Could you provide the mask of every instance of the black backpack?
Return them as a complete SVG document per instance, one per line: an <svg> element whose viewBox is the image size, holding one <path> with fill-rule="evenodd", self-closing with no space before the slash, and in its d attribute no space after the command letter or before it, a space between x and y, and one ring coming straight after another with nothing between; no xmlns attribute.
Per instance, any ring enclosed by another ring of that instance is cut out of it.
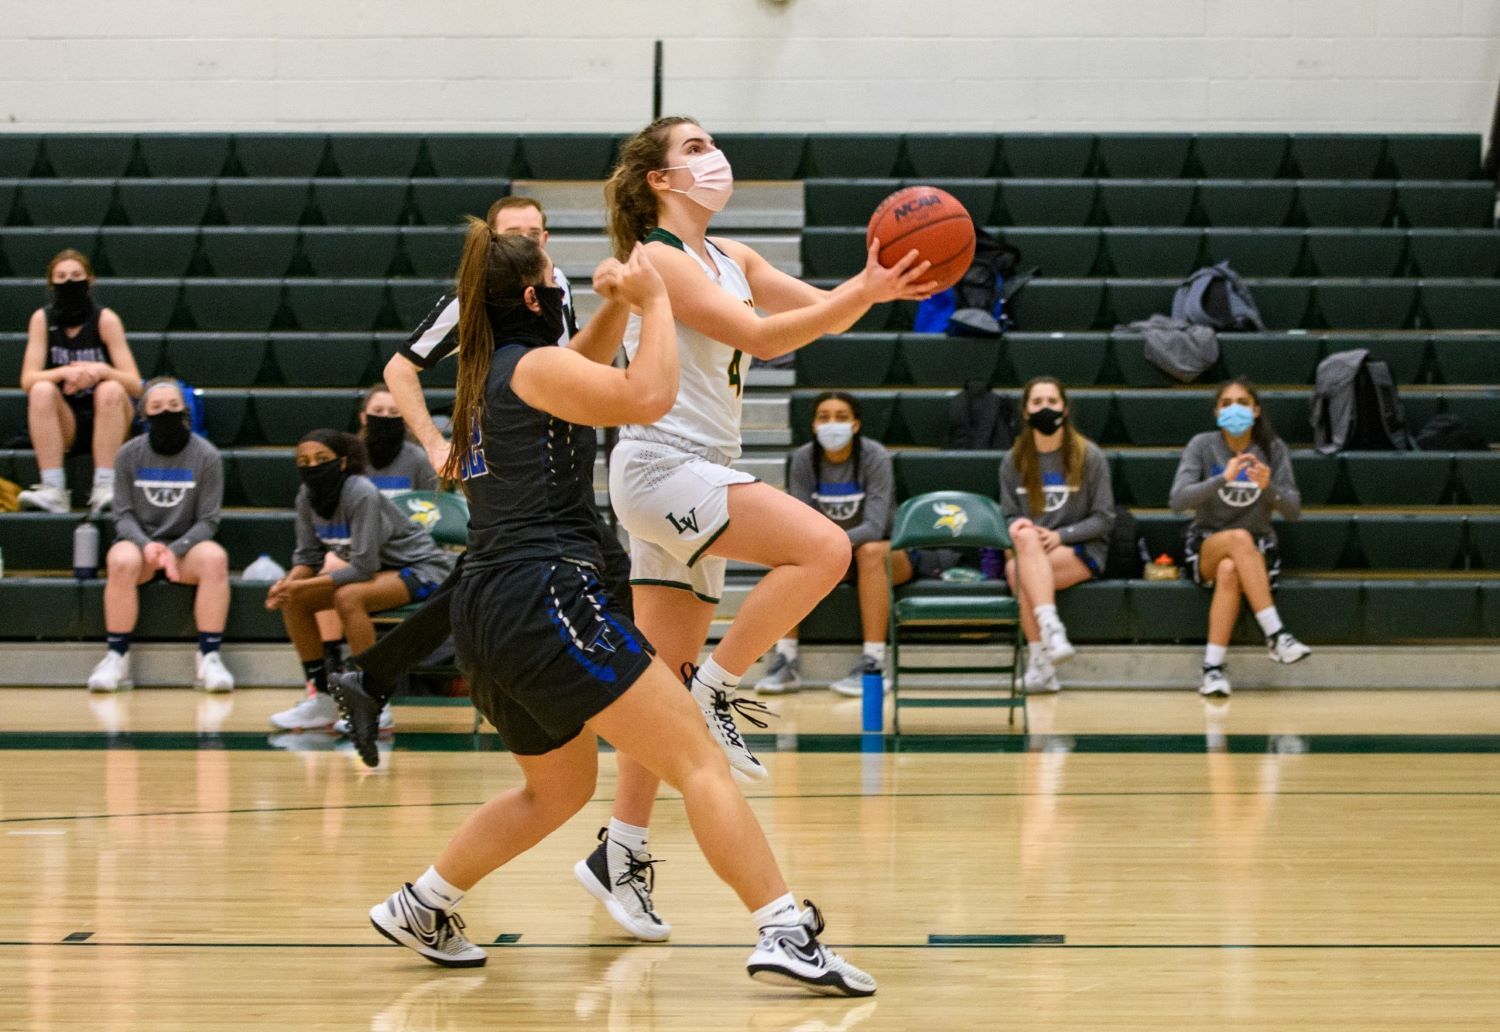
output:
<svg viewBox="0 0 1500 1032"><path fill-rule="evenodd" d="M949 426L945 448L952 450L975 450L1008 449L1013 443L1013 408L1010 400L989 389L984 380L971 380L950 402L948 417Z"/></svg>
<svg viewBox="0 0 1500 1032"><path fill-rule="evenodd" d="M1140 537L1136 518L1128 507L1117 504L1114 509L1115 519L1109 540L1106 561L1101 576L1105 579L1138 579L1143 575L1146 553L1144 542Z"/></svg>
<svg viewBox="0 0 1500 1032"><path fill-rule="evenodd" d="M1018 275L1021 253L1014 245L998 240L980 228L976 233L976 248L974 258L964 276L954 288L953 309L944 331L951 336L996 337L1015 326L1011 301L1016 293L1034 273Z"/></svg>
<svg viewBox="0 0 1500 1032"><path fill-rule="evenodd" d="M1488 449L1488 442L1479 432L1454 415L1440 414L1431 418L1416 436L1414 441L1419 449L1431 451L1483 451Z"/></svg>
<svg viewBox="0 0 1500 1032"><path fill-rule="evenodd" d="M1403 407L1395 381L1385 361L1367 357L1354 380L1355 400L1355 422L1345 446L1346 450L1413 450L1415 446L1407 430Z"/></svg>

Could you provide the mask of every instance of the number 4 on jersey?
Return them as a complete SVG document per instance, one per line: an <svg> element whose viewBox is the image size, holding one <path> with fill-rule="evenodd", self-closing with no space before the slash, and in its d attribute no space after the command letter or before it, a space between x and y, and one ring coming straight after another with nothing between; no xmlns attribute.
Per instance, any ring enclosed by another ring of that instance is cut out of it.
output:
<svg viewBox="0 0 1500 1032"><path fill-rule="evenodd" d="M743 389L741 370L742 351L736 349L728 366L728 383L737 397L742 395Z"/></svg>

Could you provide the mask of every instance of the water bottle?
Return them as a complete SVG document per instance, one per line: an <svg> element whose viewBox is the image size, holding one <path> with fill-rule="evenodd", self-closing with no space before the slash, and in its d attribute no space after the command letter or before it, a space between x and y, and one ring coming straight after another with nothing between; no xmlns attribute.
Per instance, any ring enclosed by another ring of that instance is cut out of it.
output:
<svg viewBox="0 0 1500 1032"><path fill-rule="evenodd" d="M1004 580L1004 565L1002 555L999 549L986 547L980 549L980 567L984 580Z"/></svg>
<svg viewBox="0 0 1500 1032"><path fill-rule="evenodd" d="M244 570L243 576L245 580L273 583L282 579L287 572L267 554L263 553Z"/></svg>
<svg viewBox="0 0 1500 1032"><path fill-rule="evenodd" d="M884 677L879 669L865 671L862 676L862 730L867 733L883 731L884 693Z"/></svg>
<svg viewBox="0 0 1500 1032"><path fill-rule="evenodd" d="M76 528L73 537L73 573L78 580L86 580L95 578L98 572L99 552L99 530L90 520L84 520Z"/></svg>

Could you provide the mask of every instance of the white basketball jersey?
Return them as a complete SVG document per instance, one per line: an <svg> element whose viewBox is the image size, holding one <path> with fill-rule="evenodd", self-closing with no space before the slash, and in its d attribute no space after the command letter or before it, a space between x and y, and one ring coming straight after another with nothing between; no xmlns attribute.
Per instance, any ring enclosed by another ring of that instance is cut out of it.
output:
<svg viewBox="0 0 1500 1032"><path fill-rule="evenodd" d="M680 366L678 395L670 412L652 426L659 431L738 457L741 452L741 418L744 377L750 363L740 351L677 322L676 327ZM690 249L684 249L703 269L705 276L748 307L753 308L751 288L740 266L711 243L706 244L713 263L712 268ZM633 361L639 346L640 317L630 316L624 340L627 357ZM632 427L624 427L620 436L632 438Z"/></svg>

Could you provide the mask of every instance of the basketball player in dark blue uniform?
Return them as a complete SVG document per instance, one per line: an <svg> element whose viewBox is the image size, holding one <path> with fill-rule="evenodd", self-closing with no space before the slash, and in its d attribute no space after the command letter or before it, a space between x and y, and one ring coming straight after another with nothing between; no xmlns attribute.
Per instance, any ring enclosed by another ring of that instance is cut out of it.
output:
<svg viewBox="0 0 1500 1032"><path fill-rule="evenodd" d="M552 345L560 333L560 290L546 286L551 263L533 241L500 237L476 219L466 240L459 276L462 342L452 453L444 473L466 479L471 505L468 558L452 607L456 653L476 707L494 724L522 768L526 786L502 793L471 814L429 870L371 909L369 918L382 935L445 967L480 967L487 955L466 939L454 909L476 882L539 842L578 812L596 791L598 735L682 792L691 828L711 865L751 911L760 939L746 966L753 977L835 995L871 995L875 981L820 943L822 916L810 902L800 910L786 887L762 829L731 777L728 763L682 682L659 661L600 577L603 563L593 496L594 424L650 423L671 409L679 385L675 326L663 283L639 247L625 267L617 290L642 316L639 348L629 369L614 369Z"/></svg>

